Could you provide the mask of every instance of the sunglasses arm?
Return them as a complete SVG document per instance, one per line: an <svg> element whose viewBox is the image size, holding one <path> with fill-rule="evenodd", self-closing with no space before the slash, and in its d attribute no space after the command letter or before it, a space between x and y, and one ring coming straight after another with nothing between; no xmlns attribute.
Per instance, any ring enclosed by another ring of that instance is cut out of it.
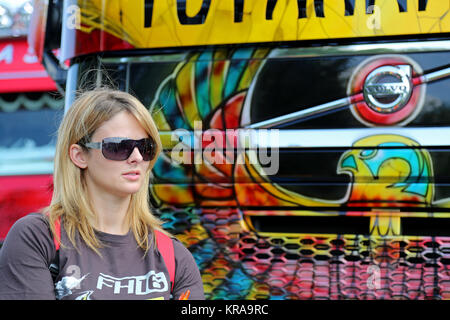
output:
<svg viewBox="0 0 450 320"><path fill-rule="evenodd" d="M92 149L101 149L102 147L102 143L100 142L89 142L91 143L86 143L85 146Z"/></svg>

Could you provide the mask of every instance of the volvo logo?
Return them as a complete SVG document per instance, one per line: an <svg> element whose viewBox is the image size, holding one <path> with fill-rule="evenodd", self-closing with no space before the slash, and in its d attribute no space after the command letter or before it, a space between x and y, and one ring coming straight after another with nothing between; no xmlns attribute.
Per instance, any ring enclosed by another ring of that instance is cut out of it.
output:
<svg viewBox="0 0 450 320"><path fill-rule="evenodd" d="M362 93L364 100L355 103L350 107L353 114L359 121L368 126L374 126L405 125L414 119L418 114L423 104L425 93L425 84L414 86L413 78L422 75L422 70L418 64L407 56L399 55L378 55L370 58L364 61L356 68L351 77L347 89L348 96L356 95Z"/></svg>
<svg viewBox="0 0 450 320"><path fill-rule="evenodd" d="M399 65L397 66L383 66L376 69L368 75L364 84L363 92L366 101L370 107L379 112L386 113L394 112L405 106L409 99L413 88L411 81L412 69L410 65Z"/></svg>

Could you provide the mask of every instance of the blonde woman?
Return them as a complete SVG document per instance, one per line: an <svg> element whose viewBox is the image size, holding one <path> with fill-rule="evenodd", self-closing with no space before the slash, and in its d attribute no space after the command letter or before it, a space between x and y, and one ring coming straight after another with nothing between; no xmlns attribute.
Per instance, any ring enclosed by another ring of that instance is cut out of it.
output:
<svg viewBox="0 0 450 320"><path fill-rule="evenodd" d="M96 89L80 95L66 114L59 128L55 159L54 182L54 192L50 206L41 213L30 214L17 221L9 232L0 252L0 299L187 299L204 299L202 283L198 268L190 252L178 241L172 238L161 228L161 222L152 215L148 203L148 181L151 170L162 147L156 127L147 109L135 98L127 93L106 89ZM169 240L169 248L160 249L157 237ZM171 246L173 262L167 261L167 252ZM169 264L176 270L170 272Z"/></svg>

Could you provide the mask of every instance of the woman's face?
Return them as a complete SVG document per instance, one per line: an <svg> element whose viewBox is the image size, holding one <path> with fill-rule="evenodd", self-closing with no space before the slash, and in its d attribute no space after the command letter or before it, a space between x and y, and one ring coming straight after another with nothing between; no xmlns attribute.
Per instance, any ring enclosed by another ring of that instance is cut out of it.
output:
<svg viewBox="0 0 450 320"><path fill-rule="evenodd" d="M135 148L128 159L120 161L110 160L105 158L100 149L90 149L86 154L86 160L85 177L89 192L92 196L109 194L118 197L126 197L137 192L145 181L146 174L150 161L144 161L137 147ZM101 142L104 138L111 137L123 137L137 140L149 137L146 132L133 115L126 111L122 111L104 123L95 131L90 142Z"/></svg>

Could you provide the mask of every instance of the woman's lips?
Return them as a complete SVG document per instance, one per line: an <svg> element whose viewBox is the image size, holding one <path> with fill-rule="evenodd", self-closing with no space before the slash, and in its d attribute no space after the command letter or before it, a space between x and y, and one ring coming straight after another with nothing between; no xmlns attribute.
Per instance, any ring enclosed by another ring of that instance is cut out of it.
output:
<svg viewBox="0 0 450 320"><path fill-rule="evenodd" d="M133 181L135 181L139 179L140 177L140 173L137 171L129 171L131 172L127 172L123 174L123 177L128 180Z"/></svg>

